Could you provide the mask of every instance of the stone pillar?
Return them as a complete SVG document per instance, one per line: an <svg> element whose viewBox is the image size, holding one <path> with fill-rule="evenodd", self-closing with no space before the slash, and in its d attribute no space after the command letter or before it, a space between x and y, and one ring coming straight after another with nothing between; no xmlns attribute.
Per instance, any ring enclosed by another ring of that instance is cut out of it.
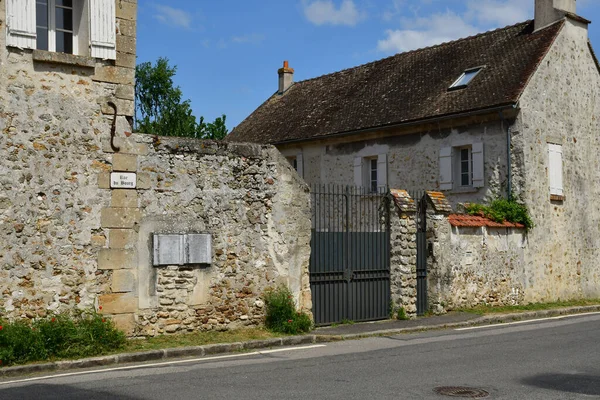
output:
<svg viewBox="0 0 600 400"><path fill-rule="evenodd" d="M104 286L98 300L98 311L104 314L111 315L117 327L129 335L133 335L136 324L135 315L139 308L137 269L137 254L136 247L138 239L138 227L141 215L138 198L138 190L143 190L148 187L147 180L144 174L138 173L138 156L144 155L148 153L147 145L134 144L124 139L120 139L120 153L112 153L112 172L135 173L137 185L135 189L111 189L111 171L102 172L99 177L99 185L101 189L111 190L111 202L110 207L104 208L101 213L101 227L107 232L109 240L107 248L101 249L98 255L98 269L99 273L109 274L108 284ZM107 142L103 148L106 153L114 152Z"/></svg>
<svg viewBox="0 0 600 400"><path fill-rule="evenodd" d="M391 244L390 277L392 306L395 313L401 306L405 311L406 315L410 317L416 317L416 298L417 294L416 267L417 258L416 239L417 228L416 221L416 203L405 190L391 190L394 201L393 208L390 214Z"/></svg>
<svg viewBox="0 0 600 400"><path fill-rule="evenodd" d="M451 226L448 220L448 216L454 211L442 192L427 191L426 194L428 203L427 206L427 247L432 249L431 254L428 254L427 262L428 274L428 302L430 310L437 314L445 314L447 305L445 289L444 280L448 273L444 257L448 255L447 247L450 243L450 238Z"/></svg>

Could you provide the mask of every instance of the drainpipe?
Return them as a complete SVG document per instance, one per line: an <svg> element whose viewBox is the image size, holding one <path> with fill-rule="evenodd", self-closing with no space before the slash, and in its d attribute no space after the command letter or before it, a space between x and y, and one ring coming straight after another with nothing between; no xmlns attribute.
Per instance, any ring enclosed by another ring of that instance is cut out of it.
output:
<svg viewBox="0 0 600 400"><path fill-rule="evenodd" d="M507 122L504 117L502 111L499 111L499 114L501 121L503 127L506 122L507 128L507 186L507 198L509 201L512 197L512 171L511 148L511 126Z"/></svg>

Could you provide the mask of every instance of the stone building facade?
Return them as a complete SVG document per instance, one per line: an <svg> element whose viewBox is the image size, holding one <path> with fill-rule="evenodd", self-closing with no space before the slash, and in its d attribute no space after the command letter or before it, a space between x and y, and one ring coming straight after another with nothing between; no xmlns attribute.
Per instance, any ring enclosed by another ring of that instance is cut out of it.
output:
<svg viewBox="0 0 600 400"><path fill-rule="evenodd" d="M9 46L7 42L7 33L11 28L7 7L27 3L2 0L0 4L0 234L0 310L4 316L39 316L65 309L94 307L103 277L97 274L98 250L106 245L106 236L100 225L100 212L110 200L110 195L97 187L97 174L110 168L111 158L102 151L102 141L110 136L114 110L106 104L109 99L118 106L117 133L130 132L134 106L134 82L136 27L136 0L114 0L114 24L118 29L114 38L116 56L114 60Z"/></svg>
<svg viewBox="0 0 600 400"><path fill-rule="evenodd" d="M431 216L429 231L430 303L458 307L479 304L509 304L600 297L600 269L597 262L600 233L600 216L593 203L600 193L599 143L600 66L588 38L588 20L575 14L575 0L536 0L535 20L395 56L309 80L289 84L278 91L234 130L229 139L275 144L308 183L353 185L375 189L382 186L401 189L441 191L456 212L462 203L486 203L496 198L514 197L528 208L535 226L531 229L479 226L475 228L453 226L445 216Z"/></svg>

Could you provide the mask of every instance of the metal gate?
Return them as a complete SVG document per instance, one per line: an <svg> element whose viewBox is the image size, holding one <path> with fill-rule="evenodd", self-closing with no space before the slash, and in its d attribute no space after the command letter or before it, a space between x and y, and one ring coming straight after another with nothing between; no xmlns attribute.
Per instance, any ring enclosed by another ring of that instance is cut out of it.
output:
<svg viewBox="0 0 600 400"><path fill-rule="evenodd" d="M326 185L316 185L311 188L312 212L312 227L310 273L310 280L313 302L313 312L316 326L349 321L368 321L388 318L390 301L390 229L389 224L390 202L387 188L381 188L373 193L367 189L344 186Z"/></svg>
<svg viewBox="0 0 600 400"><path fill-rule="evenodd" d="M425 192L418 192L413 194L413 199L415 199L417 204L416 222L417 228L416 238L417 246L417 263L416 267L417 277L417 315L422 316L428 311L428 297L427 293L428 289L427 284L427 258L428 254L426 233L427 229L427 200Z"/></svg>

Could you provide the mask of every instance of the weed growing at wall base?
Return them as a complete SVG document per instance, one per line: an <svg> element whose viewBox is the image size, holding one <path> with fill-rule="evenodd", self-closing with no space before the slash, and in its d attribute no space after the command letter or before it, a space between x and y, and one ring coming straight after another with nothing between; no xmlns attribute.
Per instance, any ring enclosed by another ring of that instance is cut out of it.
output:
<svg viewBox="0 0 600 400"><path fill-rule="evenodd" d="M5 366L30 362L69 358L81 358L95 356L119 349L125 345L126 339L124 333L116 329L112 321L93 312L83 312L74 316L66 315L55 315L33 321L23 320L12 322L0 320L0 366Z"/></svg>
<svg viewBox="0 0 600 400"><path fill-rule="evenodd" d="M312 322L310 318L306 313L297 311L292 294L286 286L281 286L276 289L267 291L263 296L265 301L266 311L265 324L266 328L274 332L290 334L296 334L310 331L312 327Z"/></svg>

